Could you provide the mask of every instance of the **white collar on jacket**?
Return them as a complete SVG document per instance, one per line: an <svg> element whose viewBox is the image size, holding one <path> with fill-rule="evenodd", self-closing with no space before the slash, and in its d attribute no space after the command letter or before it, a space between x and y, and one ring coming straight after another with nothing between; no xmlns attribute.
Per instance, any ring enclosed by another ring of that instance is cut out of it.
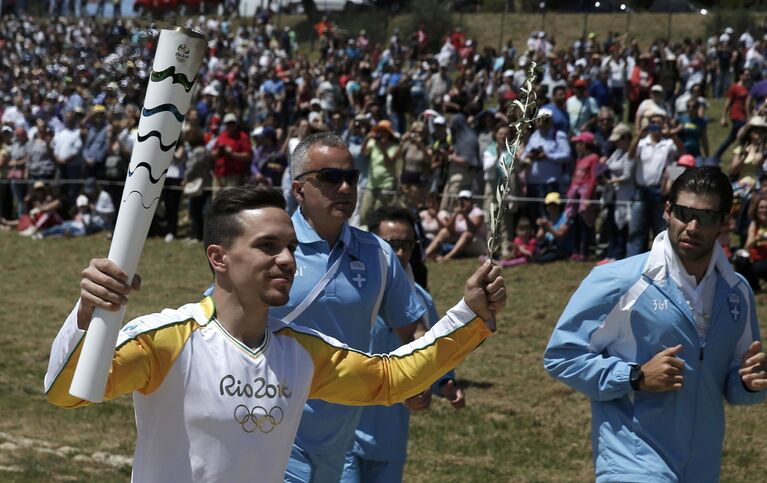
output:
<svg viewBox="0 0 767 483"><path fill-rule="evenodd" d="M669 275L669 269L664 246L667 235L667 231L660 232L655 238L643 271L643 274L659 283L664 281ZM730 287L735 286L740 281L726 257L723 250L718 241L714 244L714 251L713 255L715 268Z"/></svg>

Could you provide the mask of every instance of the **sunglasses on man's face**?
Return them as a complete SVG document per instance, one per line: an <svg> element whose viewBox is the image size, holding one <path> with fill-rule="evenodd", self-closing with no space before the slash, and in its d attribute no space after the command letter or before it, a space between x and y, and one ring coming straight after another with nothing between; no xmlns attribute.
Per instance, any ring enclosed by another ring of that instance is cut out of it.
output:
<svg viewBox="0 0 767 483"><path fill-rule="evenodd" d="M687 224L696 219L702 227L711 227L721 222L724 216L722 212L715 210L698 209L676 204L671 204L671 212L680 222Z"/></svg>
<svg viewBox="0 0 767 483"><path fill-rule="evenodd" d="M322 169L310 170L305 172L296 177L295 180L299 180L302 178L311 174L316 174L316 179L323 183L331 185L339 185L345 182L350 185L356 185L359 179L360 173L358 169L320 168Z"/></svg>
<svg viewBox="0 0 767 483"><path fill-rule="evenodd" d="M415 247L417 240L411 239L396 240L388 239L384 240L390 245L395 253L401 249L407 251L412 251Z"/></svg>

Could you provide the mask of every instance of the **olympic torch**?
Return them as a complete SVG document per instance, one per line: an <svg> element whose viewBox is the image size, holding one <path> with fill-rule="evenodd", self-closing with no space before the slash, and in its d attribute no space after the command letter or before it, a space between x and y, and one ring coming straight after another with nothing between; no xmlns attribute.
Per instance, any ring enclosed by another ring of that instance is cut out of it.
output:
<svg viewBox="0 0 767 483"><path fill-rule="evenodd" d="M131 280L135 273L154 213L159 202L165 178L181 129L185 114L190 104L192 92L207 45L205 36L185 28L161 31L138 127L138 141L133 150L122 196L120 208L108 257L125 271ZM125 312L124 305L118 312L111 312L97 308L91 321L69 391L73 396L94 402L102 401L118 334Z"/></svg>

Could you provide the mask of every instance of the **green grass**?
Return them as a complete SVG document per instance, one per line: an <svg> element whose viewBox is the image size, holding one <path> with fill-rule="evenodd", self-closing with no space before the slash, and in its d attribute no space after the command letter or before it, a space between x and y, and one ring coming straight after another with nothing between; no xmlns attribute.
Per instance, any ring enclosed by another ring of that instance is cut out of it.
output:
<svg viewBox="0 0 767 483"><path fill-rule="evenodd" d="M505 271L510 293L509 307L499 319L500 331L461 366L457 375L467 389L467 408L456 412L437 399L430 411L412 416L407 482L576 482L592 480L588 399L546 376L540 359L551 330L568 299L592 266L588 264L558 263L550 266L523 266ZM51 239L35 242L4 231L0 235L3 308L0 321L0 432L76 447L82 455L100 451L124 455L132 455L135 433L131 397L125 396L105 404L77 410L60 410L46 403L41 391L51 342L77 297L80 273L90 258L107 255L110 243L101 235L83 239ZM147 242L139 269L145 282L142 290L130 299L127 318L198 299L211 278L200 246L152 239ZM69 459L29 450L9 451L0 446L0 482L35 482L45 481L128 482L130 471L93 463L76 463ZM722 481L751 482L767 458L767 446L760 444L767 406L728 409ZM432 289L441 312L460 298L464 279L472 272L474 261L461 261L429 267ZM758 303L763 333L767 333L767 299L760 297ZM715 148L726 132L717 125L710 125L711 147ZM714 102L712 117L718 117L722 102Z"/></svg>

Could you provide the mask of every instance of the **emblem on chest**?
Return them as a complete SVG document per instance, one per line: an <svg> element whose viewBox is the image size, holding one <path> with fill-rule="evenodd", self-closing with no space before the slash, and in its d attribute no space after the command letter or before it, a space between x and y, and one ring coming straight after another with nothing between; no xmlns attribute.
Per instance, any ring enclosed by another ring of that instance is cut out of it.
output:
<svg viewBox="0 0 767 483"><path fill-rule="evenodd" d="M358 290L363 288L367 281L367 276L365 263L361 261L356 260L350 262L350 269L353 275L352 274L351 280L353 284Z"/></svg>
<svg viewBox="0 0 767 483"><path fill-rule="evenodd" d="M731 293L728 298L729 310L732 316L734 321L737 322L741 314L740 301L740 297L735 293Z"/></svg>

